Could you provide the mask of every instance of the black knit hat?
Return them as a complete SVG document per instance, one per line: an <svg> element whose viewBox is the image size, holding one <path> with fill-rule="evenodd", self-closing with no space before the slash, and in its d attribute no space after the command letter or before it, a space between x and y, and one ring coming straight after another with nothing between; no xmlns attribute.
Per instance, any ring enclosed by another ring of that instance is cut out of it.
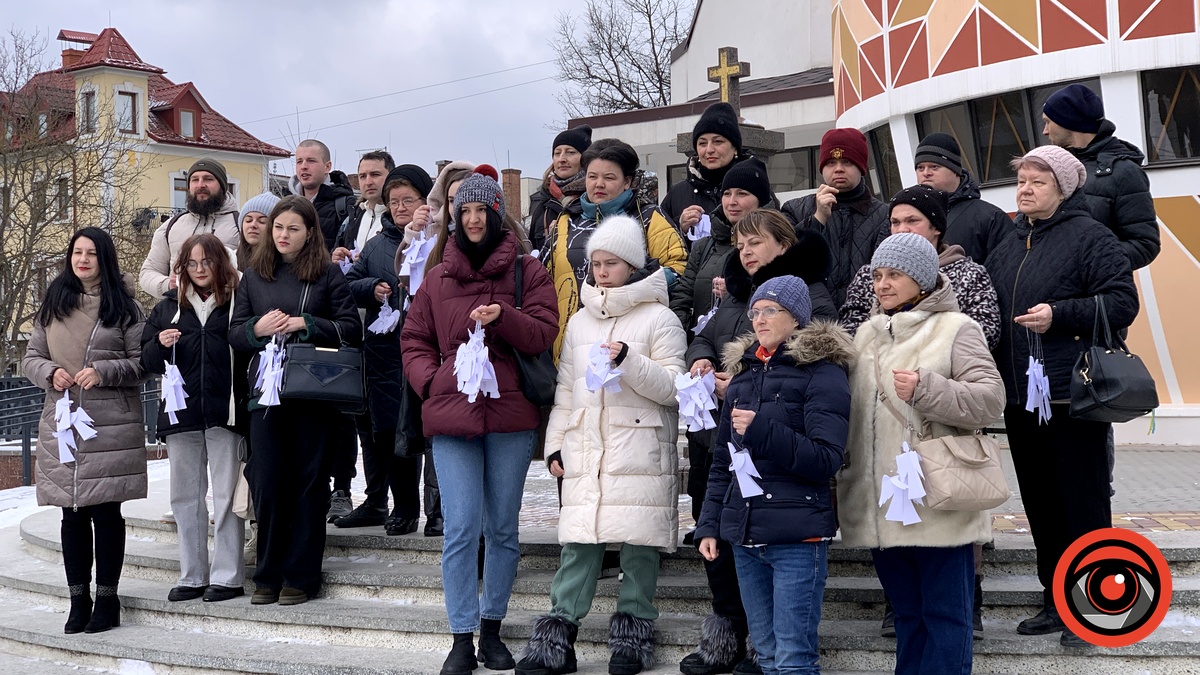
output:
<svg viewBox="0 0 1200 675"><path fill-rule="evenodd" d="M889 205L889 216L896 206L906 204L915 208L928 218L933 228L944 235L947 227L948 197L946 193L925 185L917 185L900 191L892 199Z"/></svg>
<svg viewBox="0 0 1200 675"><path fill-rule="evenodd" d="M1104 107L1101 98L1089 88L1081 84L1072 84L1053 93L1044 105L1043 112L1047 117L1066 130L1084 133L1097 133L1104 118Z"/></svg>
<svg viewBox="0 0 1200 675"><path fill-rule="evenodd" d="M756 157L752 157L743 161L733 164L727 172L721 184L721 192L735 188L744 190L754 195L758 200L760 206L764 206L771 200L772 196L768 175L764 162Z"/></svg>
<svg viewBox="0 0 1200 675"><path fill-rule="evenodd" d="M960 146L951 134L936 132L928 135L920 141L914 159L914 166L926 162L931 162L947 168L959 175L963 174L963 169Z"/></svg>
<svg viewBox="0 0 1200 675"><path fill-rule="evenodd" d="M697 122L692 132L693 150L702 134L713 133L723 136L731 142L739 154L742 149L742 138L737 115L730 103L718 102L708 107L703 113Z"/></svg>
<svg viewBox="0 0 1200 675"><path fill-rule="evenodd" d="M229 187L226 169L222 163L212 158L201 158L192 164L187 173L187 179L190 184L190 176L197 171L204 171L208 172L214 176L223 190L228 193Z"/></svg>
<svg viewBox="0 0 1200 675"><path fill-rule="evenodd" d="M556 148L562 145L566 145L575 149L582 154L590 147L592 131L591 127L587 125L582 125L561 132L555 137L551 147L552 152Z"/></svg>
<svg viewBox="0 0 1200 675"><path fill-rule="evenodd" d="M388 184L396 180L403 180L409 183L420 195L422 199L427 198L433 187L433 181L427 172L419 166L411 164L404 164L394 168L388 174L384 182L385 193Z"/></svg>

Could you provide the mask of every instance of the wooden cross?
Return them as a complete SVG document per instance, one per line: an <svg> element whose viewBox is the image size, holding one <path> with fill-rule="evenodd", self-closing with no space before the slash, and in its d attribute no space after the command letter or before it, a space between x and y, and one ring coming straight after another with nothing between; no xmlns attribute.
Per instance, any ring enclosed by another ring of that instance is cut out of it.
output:
<svg viewBox="0 0 1200 675"><path fill-rule="evenodd" d="M708 81L719 84L720 100L731 104L736 113L740 115L740 100L739 79L750 75L750 67L748 62L738 62L738 49L734 47L721 47L719 51L719 65L707 68Z"/></svg>

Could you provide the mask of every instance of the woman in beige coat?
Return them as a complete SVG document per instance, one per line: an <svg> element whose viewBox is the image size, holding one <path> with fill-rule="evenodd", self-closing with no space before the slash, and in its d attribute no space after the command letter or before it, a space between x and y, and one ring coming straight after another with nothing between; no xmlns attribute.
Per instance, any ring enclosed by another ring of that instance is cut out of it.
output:
<svg viewBox="0 0 1200 675"><path fill-rule="evenodd" d="M847 546L870 548L880 581L894 606L897 638L897 672L970 673L972 660L973 544L989 540L991 527L987 511L937 511L915 504L920 521L909 526L884 517L889 505L879 506L883 477L895 475L902 442L916 443L898 417L903 414L927 438L958 434L983 427L1000 417L1005 391L979 325L960 311L948 278L938 272L938 255L930 242L916 233L900 233L887 238L875 252L871 265L877 304L870 319L860 327L854 342L860 356L850 375L852 410L845 466L839 476L837 488L842 539Z"/></svg>
<svg viewBox="0 0 1200 675"><path fill-rule="evenodd" d="M119 273L115 246L106 231L90 227L77 231L70 241L63 271L52 281L36 319L23 366L24 374L36 385L48 391L39 426L36 468L37 503L62 507L61 540L72 607L64 629L67 634L103 632L120 624L117 590L124 554L125 524L121 514L121 502L147 496L145 440L139 386L144 377L140 359L144 314L132 296L132 279ZM69 395L72 415L85 413L91 418L94 438L83 420L64 432L57 432L56 410L61 399ZM94 541L97 594L94 611L90 591Z"/></svg>
<svg viewBox="0 0 1200 675"><path fill-rule="evenodd" d="M544 446L552 475L564 478L558 530L563 555L551 588L552 613L535 621L528 650L516 667L517 674L575 673L574 639L580 622L590 610L606 545L619 543L623 578L616 612L610 620L610 673L638 673L653 662L653 634L658 612L653 603L659 567L659 549L675 550L678 539L678 413L675 379L684 369L685 334L679 320L669 308L666 272L655 262L648 263L641 225L631 217L615 216L604 221L590 237L587 248L590 271L580 293L582 308L568 322L559 367L558 386ZM588 386L592 347L598 342L610 367L620 371L618 391Z"/></svg>

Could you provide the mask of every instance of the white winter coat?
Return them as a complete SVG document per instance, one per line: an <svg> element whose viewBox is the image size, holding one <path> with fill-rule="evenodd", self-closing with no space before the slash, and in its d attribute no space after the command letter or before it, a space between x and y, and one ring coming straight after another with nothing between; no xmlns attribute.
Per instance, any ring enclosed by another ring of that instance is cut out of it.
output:
<svg viewBox="0 0 1200 675"><path fill-rule="evenodd" d="M618 288L602 289L586 283L581 290L581 309L568 322L560 359L556 397L546 436L546 457L560 451L565 472L558 532L560 543L626 543L675 550L678 537L678 449L678 409L674 377L685 370L686 337L681 324L668 305L668 285L662 268ZM629 352L619 366L621 392L589 391L585 383L590 348L597 342L624 342Z"/></svg>

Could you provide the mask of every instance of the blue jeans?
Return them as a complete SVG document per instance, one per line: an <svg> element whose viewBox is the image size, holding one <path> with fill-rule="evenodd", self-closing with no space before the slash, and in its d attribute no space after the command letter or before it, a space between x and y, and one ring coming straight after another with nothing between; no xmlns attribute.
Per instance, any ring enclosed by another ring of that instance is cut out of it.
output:
<svg viewBox="0 0 1200 675"><path fill-rule="evenodd" d="M871 550L879 579L894 608L897 645L895 674L900 675L927 673L970 675L972 668L973 646L972 611L974 595L974 552L971 544L951 548L903 547Z"/></svg>
<svg viewBox="0 0 1200 675"><path fill-rule="evenodd" d="M765 675L800 673L819 673L818 628L827 574L827 542L769 545L758 547L732 546L734 560L752 641L758 653L760 667Z"/></svg>
<svg viewBox="0 0 1200 675"><path fill-rule="evenodd" d="M536 431L489 434L472 439L449 436L433 437L433 455L441 493L444 522L444 538L442 562L443 586L451 633L472 633L479 629L481 618L499 620L505 618L519 560L518 521L526 475L530 465ZM478 585L478 549L481 532L485 540L485 556L481 594Z"/></svg>

